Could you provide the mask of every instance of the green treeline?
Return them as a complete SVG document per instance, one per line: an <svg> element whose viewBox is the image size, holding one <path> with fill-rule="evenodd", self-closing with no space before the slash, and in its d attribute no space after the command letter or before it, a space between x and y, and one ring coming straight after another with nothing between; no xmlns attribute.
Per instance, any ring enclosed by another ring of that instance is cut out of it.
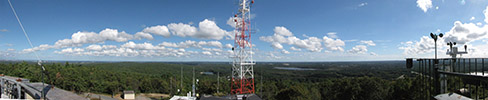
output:
<svg viewBox="0 0 488 100"><path fill-rule="evenodd" d="M274 69L275 66L283 66L279 64L265 63L259 64L255 66L255 74L256 94L264 99L273 100L349 100L353 99L360 100L378 100L389 99L399 100L422 99L420 89L415 87L420 83L417 78L405 75L408 71L403 68L404 63L400 62L393 63L382 63L378 64L368 63L354 63L350 64L334 63L298 63L293 65L317 69L308 71L290 71ZM124 90L134 90L139 93L161 93L173 95L177 94L182 95L191 90L192 75L193 67L195 70L195 76L199 81L197 91L200 94L225 95L230 91L230 83L229 78L231 65L227 63L155 63L147 62L143 63L133 62L101 63L73 63L46 63L47 77L45 76L45 83L52 84L59 88L79 93L88 92L108 94L113 94L120 93ZM41 82L41 67L33 63L25 62L4 62L0 64L0 73L2 74L30 79L33 82ZM220 73L220 85L217 94L217 72ZM181 68L183 68L183 87L181 87ZM213 72L213 75L200 74L199 72ZM404 74L405 78L396 78ZM182 89L183 92L177 92L177 89Z"/></svg>

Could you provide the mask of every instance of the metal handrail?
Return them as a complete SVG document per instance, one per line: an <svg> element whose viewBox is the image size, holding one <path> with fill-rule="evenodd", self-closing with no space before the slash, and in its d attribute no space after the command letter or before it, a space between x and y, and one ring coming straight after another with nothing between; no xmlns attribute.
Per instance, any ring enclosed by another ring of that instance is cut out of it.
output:
<svg viewBox="0 0 488 100"><path fill-rule="evenodd" d="M21 91L22 90L28 94L35 99L41 99L41 97L39 96L41 96L42 92L42 91L37 89L30 85L26 84L22 82L17 82L19 81L11 79L1 76L3 77L0 77L2 79L7 81L5 82L15 83L13 84L17 84L21 87ZM49 98L45 98L43 99L49 100ZM38 94L40 95L35 95ZM41 93L41 94L39 94L39 93ZM33 90L35 91L32 91ZM20 94L19 95L20 97Z"/></svg>
<svg viewBox="0 0 488 100"><path fill-rule="evenodd" d="M422 81L422 91L425 92L425 97L432 97L439 94L451 92L459 92L463 89L469 88L468 96L478 99L481 97L487 97L486 90L488 86L488 73L484 72L487 71L486 66L488 66L488 58L440 58L436 59L432 58L406 58L407 65L406 63L407 68L412 69L413 67L412 73L416 74L420 76ZM478 73L483 75L473 74L473 73ZM474 95L470 93L475 93Z"/></svg>

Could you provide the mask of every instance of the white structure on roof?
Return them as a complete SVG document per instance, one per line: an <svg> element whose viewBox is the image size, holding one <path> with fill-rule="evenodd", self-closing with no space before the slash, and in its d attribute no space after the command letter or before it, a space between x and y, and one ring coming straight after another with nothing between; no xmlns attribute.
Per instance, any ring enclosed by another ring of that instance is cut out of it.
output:
<svg viewBox="0 0 488 100"><path fill-rule="evenodd" d="M135 99L135 92L133 91L125 91L123 92L124 94L123 98L124 97L123 99Z"/></svg>
<svg viewBox="0 0 488 100"><path fill-rule="evenodd" d="M439 100L473 100L473 99L460 95L456 93L444 93L446 94L441 94L434 97L435 98Z"/></svg>
<svg viewBox="0 0 488 100"><path fill-rule="evenodd" d="M196 97L182 96L174 96L169 100L196 100Z"/></svg>

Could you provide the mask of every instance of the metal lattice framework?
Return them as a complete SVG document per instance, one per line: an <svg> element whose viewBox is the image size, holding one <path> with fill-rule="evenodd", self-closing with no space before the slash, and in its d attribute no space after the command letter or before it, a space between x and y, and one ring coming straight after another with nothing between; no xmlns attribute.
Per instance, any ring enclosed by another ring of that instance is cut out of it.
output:
<svg viewBox="0 0 488 100"><path fill-rule="evenodd" d="M232 59L233 57L232 75L231 90L231 94L250 94L255 93L254 78L253 65L254 67L255 63L252 58L252 53L251 34L251 30L250 9L251 5L255 1L243 0L239 0L239 8L238 12L234 17L234 21L236 24L235 35L235 39Z"/></svg>

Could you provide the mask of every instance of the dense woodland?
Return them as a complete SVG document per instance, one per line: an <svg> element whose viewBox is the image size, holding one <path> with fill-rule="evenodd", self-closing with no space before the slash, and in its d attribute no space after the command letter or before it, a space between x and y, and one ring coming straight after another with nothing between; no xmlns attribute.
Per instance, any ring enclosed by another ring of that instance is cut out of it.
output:
<svg viewBox="0 0 488 100"><path fill-rule="evenodd" d="M413 77L405 67L405 63L401 61L389 61L387 62L315 62L297 63L260 62L254 67L255 73L256 94L264 99L271 100L317 100L322 99L329 100L346 100L353 99L366 100L364 99L372 100L393 99L397 100L408 99L420 99L420 89L414 87L420 83L417 78ZM218 95L228 95L230 88L230 83L229 78L231 67L230 63L192 62L103 62L82 63L76 62L70 63L52 62L50 63L45 63L47 77L45 77L46 83L53 84L57 87L79 93L87 92L109 94L120 93L124 90L134 90L139 93L161 93L175 95L180 95L185 93L177 93L177 89L181 87L181 68L183 68L183 91L186 93L191 90L192 74L193 67L195 70L195 76L199 81L197 90L199 94ZM41 82L41 67L32 62L0 62L0 73L6 75L26 78L31 80L31 82ZM289 70L275 69L275 67L284 67L311 68L316 70ZM220 73L220 93L217 93L217 72ZM200 72L212 72L216 74L200 74Z"/></svg>

